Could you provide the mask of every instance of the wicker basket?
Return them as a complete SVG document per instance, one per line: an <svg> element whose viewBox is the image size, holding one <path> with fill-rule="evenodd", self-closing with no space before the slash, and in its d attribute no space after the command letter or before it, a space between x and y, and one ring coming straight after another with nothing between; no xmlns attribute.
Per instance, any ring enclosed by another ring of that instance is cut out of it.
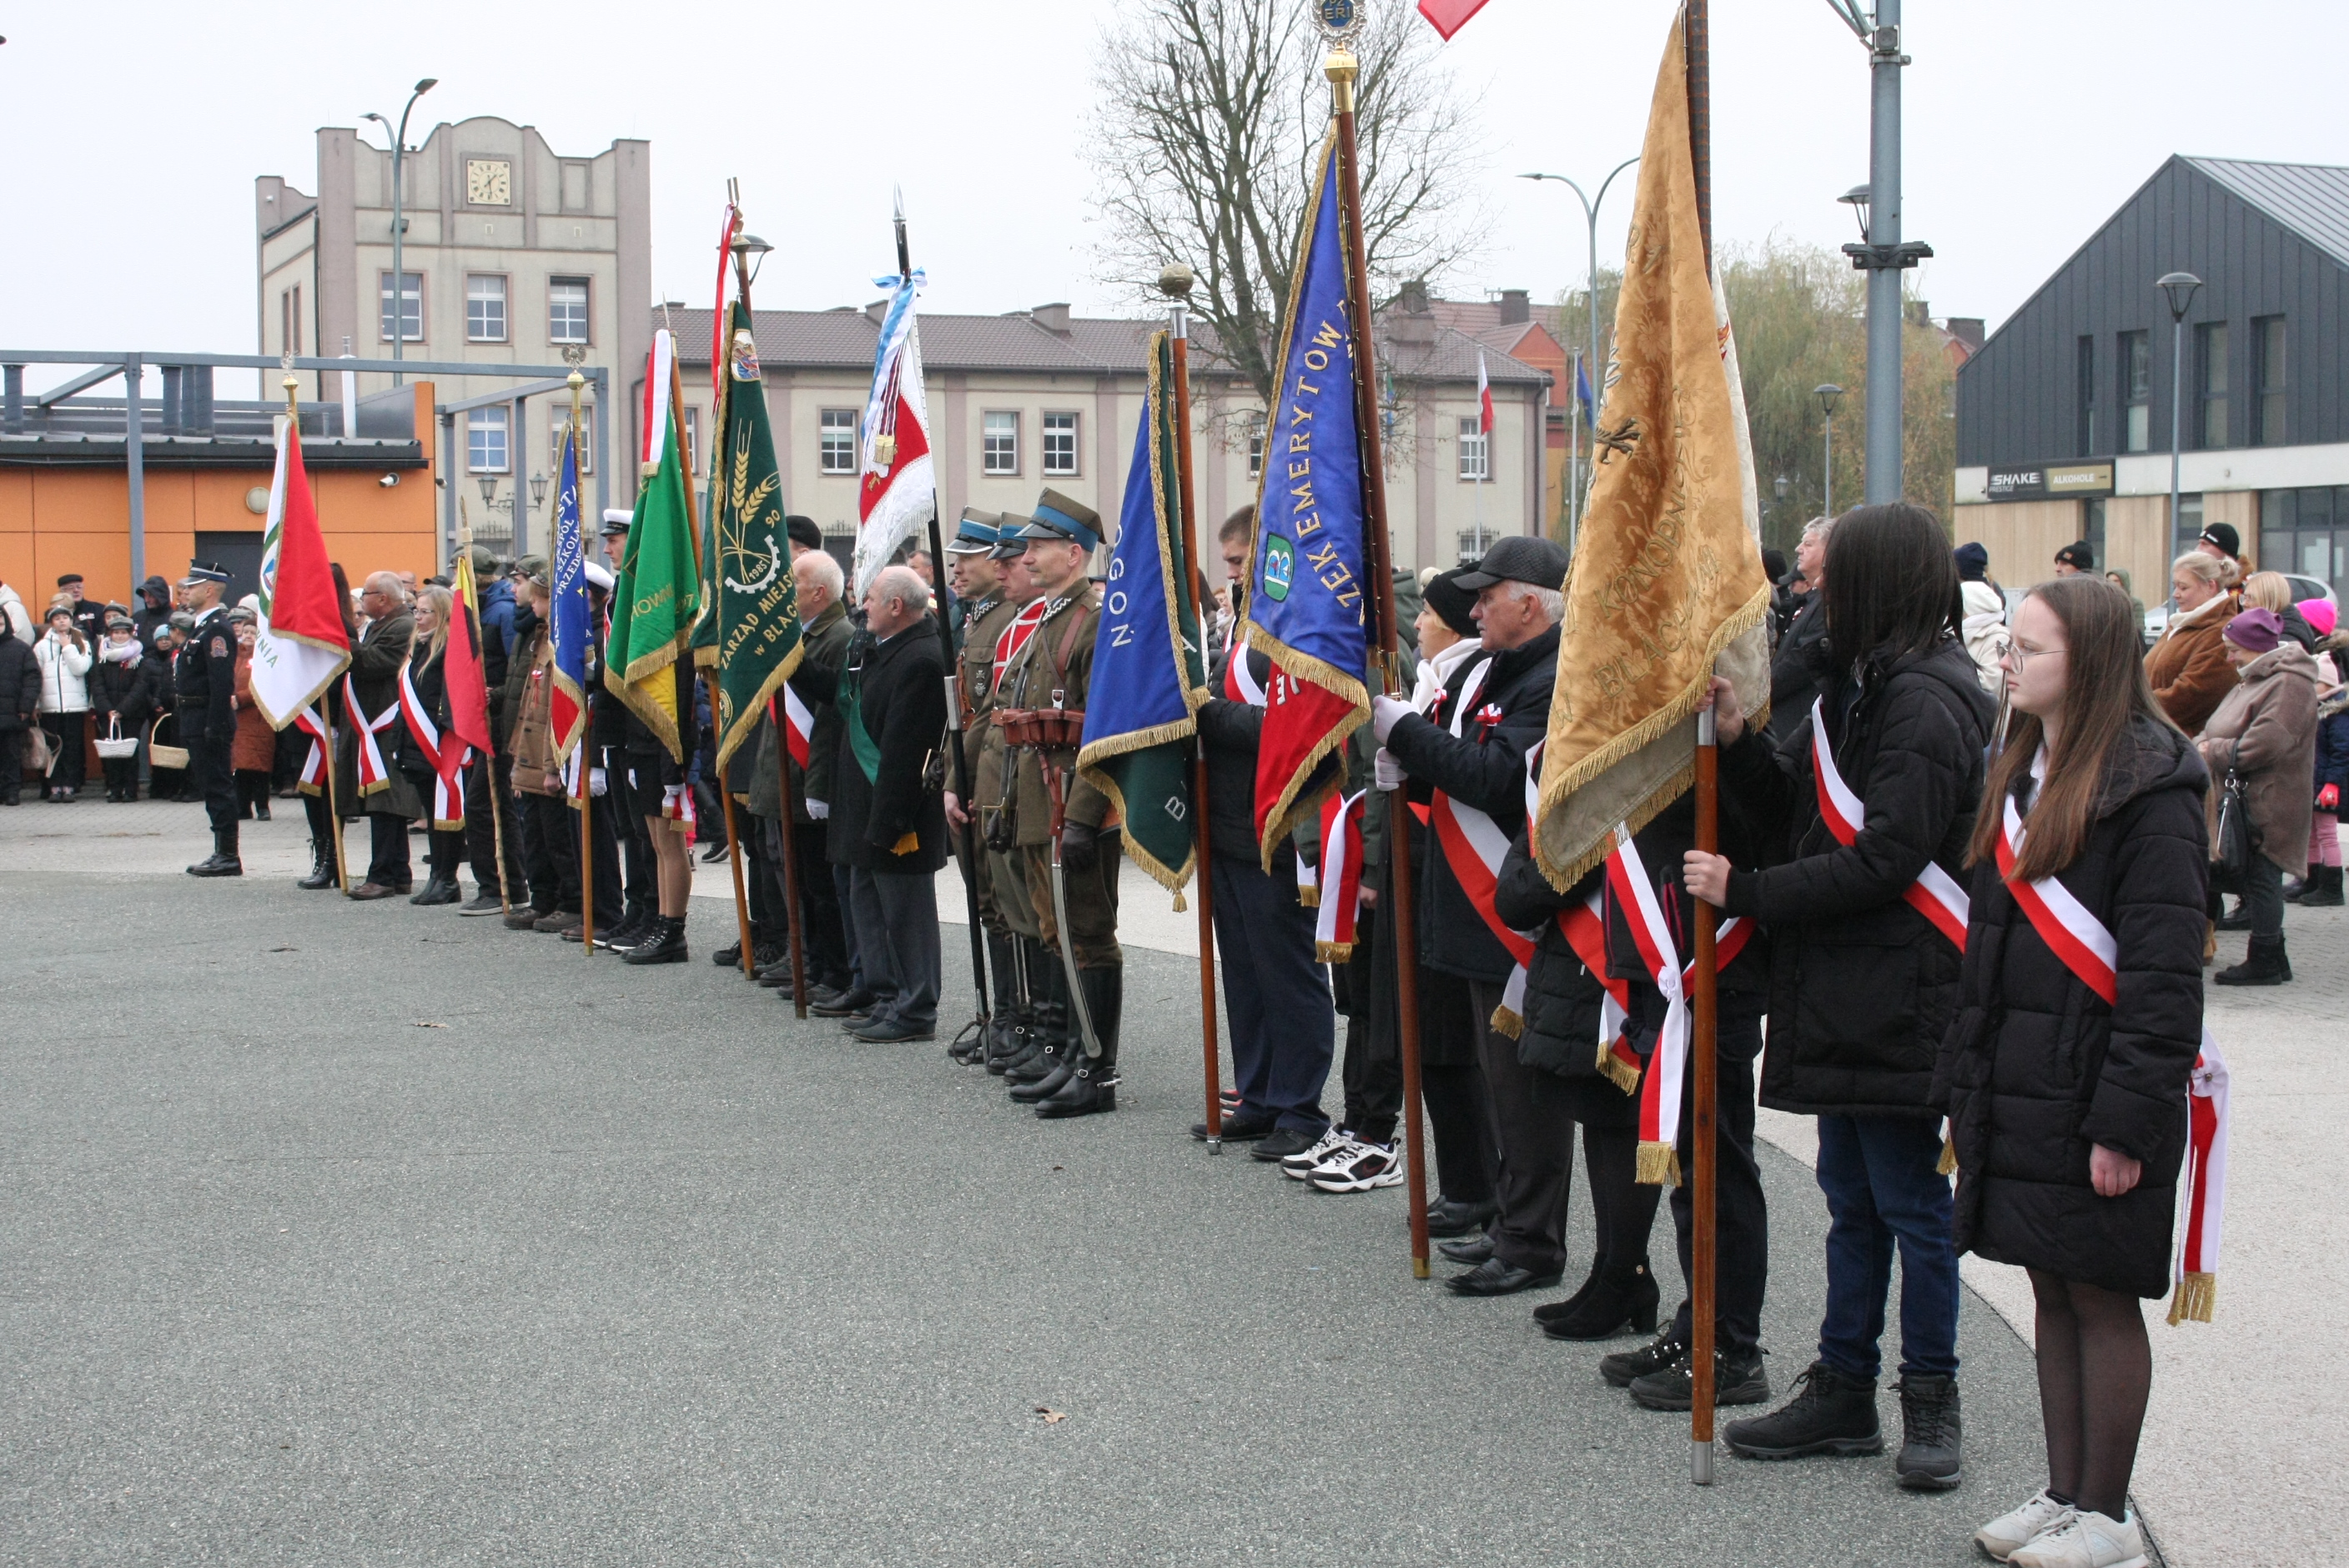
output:
<svg viewBox="0 0 2349 1568"><path fill-rule="evenodd" d="M119 733L119 716L109 716L107 735L94 740L95 749L101 759L109 760L128 758L136 755L139 744L139 737L122 738Z"/></svg>
<svg viewBox="0 0 2349 1568"><path fill-rule="evenodd" d="M163 744L154 738L162 724L170 716L160 716L150 729L150 765L155 768L175 770L184 770L190 766L191 753L186 748Z"/></svg>

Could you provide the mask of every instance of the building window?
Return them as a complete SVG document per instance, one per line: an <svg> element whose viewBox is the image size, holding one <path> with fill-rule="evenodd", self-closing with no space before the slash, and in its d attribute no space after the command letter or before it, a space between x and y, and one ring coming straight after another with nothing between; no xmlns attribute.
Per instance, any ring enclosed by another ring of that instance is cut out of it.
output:
<svg viewBox="0 0 2349 1568"><path fill-rule="evenodd" d="M281 294L281 342L284 349L297 356L303 354L301 307L302 289L297 285Z"/></svg>
<svg viewBox="0 0 2349 1568"><path fill-rule="evenodd" d="M567 412L557 417L550 432L549 473L559 473L564 438L569 428ZM589 421L580 431L577 458L582 476L593 474L594 453L592 415L588 415Z"/></svg>
<svg viewBox="0 0 2349 1568"><path fill-rule="evenodd" d="M2118 335L2118 351L2121 398L2125 410L2123 450L2132 453L2149 450L2150 419L2150 346L2147 333L2139 331Z"/></svg>
<svg viewBox="0 0 2349 1568"><path fill-rule="evenodd" d="M2261 567L2315 579L2340 592L2349 586L2349 486L2264 491L2261 493L2259 561ZM2304 596L2304 587L2295 584L2294 598Z"/></svg>
<svg viewBox="0 0 2349 1568"><path fill-rule="evenodd" d="M2205 449L2220 449L2229 445L2228 325L2223 322L2204 324L2196 328L2197 382L2199 446Z"/></svg>
<svg viewBox="0 0 2349 1568"><path fill-rule="evenodd" d="M2096 562L2106 563L2106 503L2103 498L2086 500L2083 503L2083 529L2080 536L2090 547L2091 557Z"/></svg>
<svg viewBox="0 0 2349 1568"><path fill-rule="evenodd" d="M474 473L504 473L510 470L509 423L510 410L502 406L470 410L467 423L468 470Z"/></svg>
<svg viewBox="0 0 2349 1568"><path fill-rule="evenodd" d="M396 305L391 273L386 271L379 274L380 312L379 333L381 342L393 341L395 313L398 316L400 340L404 342L422 342L423 336L421 298L422 276L417 273L401 273L402 284Z"/></svg>
<svg viewBox="0 0 2349 1568"><path fill-rule="evenodd" d="M1015 412L985 412L983 416L982 434L983 472L988 475L1016 476L1019 471L1019 415Z"/></svg>
<svg viewBox="0 0 2349 1568"><path fill-rule="evenodd" d="M589 344L589 283L588 279L558 277L549 280L549 342L555 344Z"/></svg>
<svg viewBox="0 0 2349 1568"><path fill-rule="evenodd" d="M1259 478L1263 471L1267 427L1267 417L1263 411L1255 411L1247 416L1247 475L1252 479Z"/></svg>
<svg viewBox="0 0 2349 1568"><path fill-rule="evenodd" d="M698 458L698 407L688 406L684 410L684 452L688 474L700 472Z"/></svg>
<svg viewBox="0 0 2349 1568"><path fill-rule="evenodd" d="M470 342L503 343L507 337L507 279L499 274L470 274L467 279L467 335Z"/></svg>
<svg viewBox="0 0 2349 1568"><path fill-rule="evenodd" d="M2083 335L2077 339L2076 391L2077 402L2075 441L2077 457L2085 458L2096 455L2095 393L2096 389L2095 338L2091 335Z"/></svg>
<svg viewBox="0 0 2349 1568"><path fill-rule="evenodd" d="M2171 554L2173 558L2195 548L2203 527L2203 496L2199 492L2181 494L2173 530Z"/></svg>
<svg viewBox="0 0 2349 1568"><path fill-rule="evenodd" d="M2285 317L2269 316L2253 321L2253 380L2257 397L2251 437L2255 445L2280 445L2285 442Z"/></svg>
<svg viewBox="0 0 2349 1568"><path fill-rule="evenodd" d="M851 475L858 471L856 428L859 414L854 408L826 408L820 411L820 471L824 474Z"/></svg>
<svg viewBox="0 0 2349 1568"><path fill-rule="evenodd" d="M1078 414L1069 413L1045 413L1041 418L1042 472L1049 476L1075 476L1078 472Z"/></svg>
<svg viewBox="0 0 2349 1568"><path fill-rule="evenodd" d="M1482 481L1489 479L1489 438L1482 431L1480 416L1468 416L1458 419L1459 447L1459 478L1464 481Z"/></svg>

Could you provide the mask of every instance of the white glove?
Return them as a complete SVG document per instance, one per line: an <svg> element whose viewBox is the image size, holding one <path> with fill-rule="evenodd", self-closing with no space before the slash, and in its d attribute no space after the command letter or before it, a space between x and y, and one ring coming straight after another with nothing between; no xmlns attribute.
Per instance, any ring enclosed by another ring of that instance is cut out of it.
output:
<svg viewBox="0 0 2349 1568"><path fill-rule="evenodd" d="M1415 712L1408 702L1390 696L1381 695L1372 697L1371 728L1374 739L1383 748L1399 718Z"/></svg>
<svg viewBox="0 0 2349 1568"><path fill-rule="evenodd" d="M589 792L592 797L601 798L607 793L608 782L606 770L602 767L590 768L589 776Z"/></svg>
<svg viewBox="0 0 2349 1568"><path fill-rule="evenodd" d="M1389 791L1401 788L1408 776L1404 768L1383 746L1375 752L1373 758L1373 774L1376 788L1382 791Z"/></svg>
<svg viewBox="0 0 2349 1568"><path fill-rule="evenodd" d="M829 803L821 799L809 799L803 803L812 820L823 821L828 820L830 810Z"/></svg>

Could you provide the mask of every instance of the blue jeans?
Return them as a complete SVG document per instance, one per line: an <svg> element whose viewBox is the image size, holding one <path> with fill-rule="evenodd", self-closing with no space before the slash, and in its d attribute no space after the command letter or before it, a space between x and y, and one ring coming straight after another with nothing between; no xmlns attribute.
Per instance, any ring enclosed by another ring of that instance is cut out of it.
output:
<svg viewBox="0 0 2349 1568"><path fill-rule="evenodd" d="M1902 1269L1900 1372L1952 1377L1960 1365L1954 1346L1961 1285L1952 1236L1952 1198L1950 1180L1937 1172L1941 1146L1938 1120L1906 1116L1819 1116L1816 1180L1827 1201L1832 1219L1826 1243L1827 1301L1819 1340L1819 1358L1846 1377L1873 1380L1881 1371L1879 1348L1896 1242Z"/></svg>
<svg viewBox="0 0 2349 1568"><path fill-rule="evenodd" d="M1297 902L1293 865L1286 854L1276 859L1273 873L1262 872L1255 859L1216 854L1210 861L1216 947L1220 958L1236 1087L1243 1097L1243 1115L1273 1114L1278 1127L1319 1137L1329 1123L1319 1105L1334 1055L1335 1011L1326 969L1315 962L1314 913Z"/></svg>

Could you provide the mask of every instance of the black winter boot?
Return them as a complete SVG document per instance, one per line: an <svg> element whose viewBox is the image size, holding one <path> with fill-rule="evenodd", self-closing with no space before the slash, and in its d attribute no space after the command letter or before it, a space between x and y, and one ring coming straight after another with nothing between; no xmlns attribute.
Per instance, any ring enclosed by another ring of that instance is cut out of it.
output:
<svg viewBox="0 0 2349 1568"><path fill-rule="evenodd" d="M216 830L213 833L213 851L210 859L187 868L188 874L200 877L242 876L242 868L238 851L238 830L233 825L225 830Z"/></svg>
<svg viewBox="0 0 2349 1568"><path fill-rule="evenodd" d="M1038 1023L1037 999L1039 995L1035 945L1027 938L1015 933L1007 937L1011 970L1011 997L1009 1008L999 1007L988 1032L984 1064L990 1075L1003 1076L1010 1064L1025 1053Z"/></svg>
<svg viewBox="0 0 2349 1568"><path fill-rule="evenodd" d="M1661 1294L1645 1258L1626 1267L1604 1266L1594 1277L1593 1285L1565 1312L1540 1323L1545 1335L1557 1339L1580 1341L1611 1338L1628 1332L1653 1334L1657 1322Z"/></svg>
<svg viewBox="0 0 2349 1568"><path fill-rule="evenodd" d="M650 924L645 938L621 954L624 962L633 965L682 963L690 958L685 936L685 918L656 915Z"/></svg>
<svg viewBox="0 0 2349 1568"><path fill-rule="evenodd" d="M310 873L296 883L298 887L311 892L335 888L337 879L331 846L325 842L313 839L313 864Z"/></svg>
<svg viewBox="0 0 2349 1568"><path fill-rule="evenodd" d="M1036 1104L1036 1114L1041 1119L1061 1119L1114 1111L1123 989L1123 966L1081 970L1079 976L1092 1024L1102 1052L1096 1058L1084 1057L1081 1029L1072 1023L1070 1050L1075 1060L1075 1073L1054 1096Z"/></svg>
<svg viewBox="0 0 2349 1568"><path fill-rule="evenodd" d="M2344 904L2344 868L2336 866L2311 867L2307 886L2299 901L2302 907L2341 907Z"/></svg>
<svg viewBox="0 0 2349 1568"><path fill-rule="evenodd" d="M1064 965L1039 944L1031 950L1030 975L1035 999L1030 1023L1019 1050L1006 1061L1002 1074L1015 1084L1032 1082L1044 1076L1055 1066L1066 1038L1070 1011L1067 999L1067 979Z"/></svg>
<svg viewBox="0 0 2349 1568"><path fill-rule="evenodd" d="M443 878L436 873L429 878L424 887L409 898L411 904L420 906L436 906L461 903L461 890L454 878Z"/></svg>
<svg viewBox="0 0 2349 1568"><path fill-rule="evenodd" d="M995 1044L1004 1039L1015 1026L1014 985L1011 954L1013 939L1009 934L989 930L985 934L988 961L992 981L989 999L992 1005L982 1027L955 1041L948 1048L949 1057L960 1065L968 1066L978 1064Z"/></svg>
<svg viewBox="0 0 2349 1568"><path fill-rule="evenodd" d="M1847 1377L1822 1362L1816 1362L1797 1378L1794 1398L1770 1415L1729 1423L1723 1434L1730 1451L1744 1459L1778 1460L1820 1454L1857 1455L1880 1453L1884 1444L1876 1404L1877 1386L1873 1380Z"/></svg>
<svg viewBox="0 0 2349 1568"><path fill-rule="evenodd" d="M2275 985L2292 980L2292 975L2282 935L2265 938L2254 934L2251 939L2244 962L2214 974L2212 977L2216 984L2230 985Z"/></svg>
<svg viewBox="0 0 2349 1568"><path fill-rule="evenodd" d="M1958 1487L1961 1479L1961 1429L1959 1390L1952 1377L1905 1374L1897 1385L1902 1406L1904 1440L1895 1462L1900 1486L1909 1490L1938 1491Z"/></svg>

